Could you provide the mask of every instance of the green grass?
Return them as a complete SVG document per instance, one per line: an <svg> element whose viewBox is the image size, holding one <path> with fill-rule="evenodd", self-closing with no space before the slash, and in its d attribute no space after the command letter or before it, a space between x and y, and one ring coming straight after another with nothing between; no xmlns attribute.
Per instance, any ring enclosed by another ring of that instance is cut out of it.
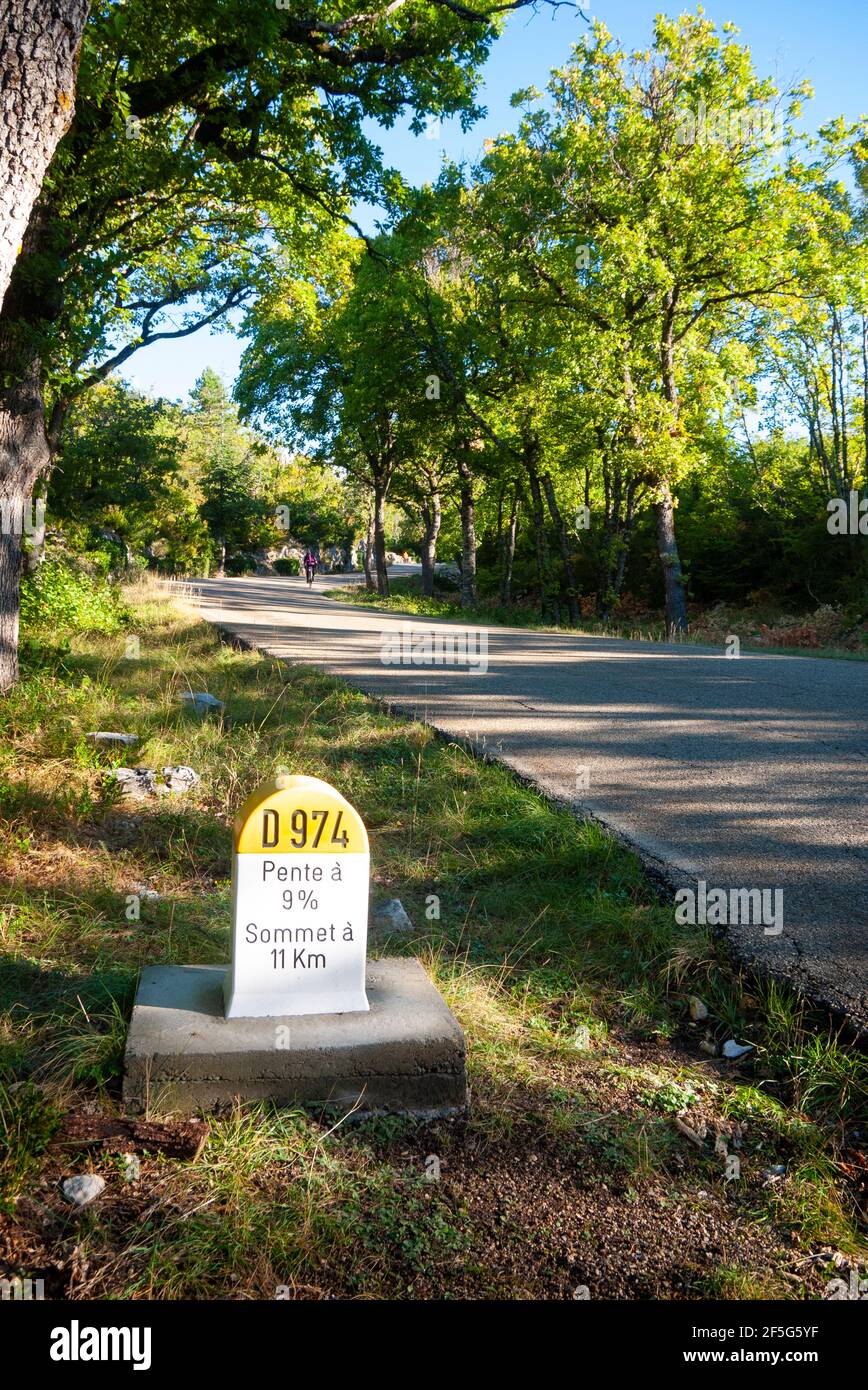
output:
<svg viewBox="0 0 868 1390"><path fill-rule="evenodd" d="M617 1200L624 1227L657 1207L665 1247L667 1202L699 1210L705 1192L717 1193L734 1259L716 1273L680 1272L677 1248L657 1275L600 1273L601 1295L645 1297L701 1296L705 1287L755 1290L746 1296L793 1296L780 1274L794 1254L827 1243L854 1254L863 1250L853 1176L852 1133L865 1109L866 1059L787 993L741 977L705 935L675 925L672 907L656 898L637 861L596 825L555 808L508 773L320 673L231 648L145 588L132 595L141 659L125 660L125 634L75 635L69 649L32 648L22 683L0 709L0 831L5 850L0 928L0 1125L6 1138L3 1197L29 1242L18 1263L73 1269L59 1179L90 1164L107 1177L106 1194L77 1218L76 1297L275 1297L278 1287L303 1297L564 1296L608 1259L604 1214ZM58 1153L50 1141L63 1110L86 1103L117 1108L125 1026L139 969L150 962L220 962L228 959L232 816L251 788L277 769L323 776L353 800L370 828L374 901L399 896L414 923L414 935L376 948L421 957L456 1012L467 1034L472 1103L467 1122L424 1125L392 1117L335 1124L326 1117L253 1105L215 1122L203 1156L193 1167L146 1155L140 1181L125 1184L110 1156ZM93 750L83 734L100 727L141 734L133 762L191 764L203 780L183 796L121 805L105 778L118 757ZM707 1062L687 1021L691 992L707 1001L715 1028L754 1040L757 1056L741 1074ZM725 1185L711 1137L701 1153L676 1131L679 1111L744 1131L742 1182ZM199 719L176 698L188 688L208 690L226 702L225 717ZM575 1268L558 1253L564 1202L583 1237ZM786 1180L766 1187L762 1170L786 1164ZM442 1180L428 1180L430 1156L442 1161ZM127 916L132 893L140 897L139 919Z"/></svg>
<svg viewBox="0 0 868 1390"><path fill-rule="evenodd" d="M33 1174L40 1170L43 1157L59 1124L59 1113L51 1098L32 1082L27 1081L9 1082L0 1080L0 1211L13 1212L16 1198Z"/></svg>

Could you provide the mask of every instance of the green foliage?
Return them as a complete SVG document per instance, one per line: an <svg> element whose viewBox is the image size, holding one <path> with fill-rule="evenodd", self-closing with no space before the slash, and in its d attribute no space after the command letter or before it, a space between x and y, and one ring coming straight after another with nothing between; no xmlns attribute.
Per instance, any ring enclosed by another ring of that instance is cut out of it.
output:
<svg viewBox="0 0 868 1390"><path fill-rule="evenodd" d="M65 424L60 461L50 477L47 513L78 521L97 521L105 525L116 519L116 529L126 540L137 541L152 526L154 514L170 503L177 487L180 463L181 411L162 400L152 400L114 378L93 388L74 404Z"/></svg>
<svg viewBox="0 0 868 1390"><path fill-rule="evenodd" d="M94 632L111 633L120 630L128 619L128 614L118 591L103 578L94 577L66 560L46 560L32 576L25 578L21 585L21 624L25 635L31 630L43 630L54 634L68 632Z"/></svg>
<svg viewBox="0 0 868 1390"><path fill-rule="evenodd" d="M472 497L480 562L479 594L506 592L503 543L513 500L519 512L511 597L533 597L546 621L611 620L627 591L656 609L664 603L664 577L680 570L689 596L702 602L745 601L756 590L773 588L779 601L804 606L843 600L864 606L868 592L868 550L861 536L832 545L825 523L828 497L864 487L866 391L860 355L865 322L865 198L835 182L840 161L851 158L864 185L864 123L835 123L805 142L797 126L807 83L780 90L755 70L749 49L700 13L656 18L648 52L627 54L601 22L551 79L546 101L527 91L514 99L523 112L517 132L498 136L474 170L445 166L437 185L404 195L387 230L364 249L347 235L339 264L329 261L315 296L302 290L288 254L273 261L271 280L247 318L249 340L236 393L246 415L301 443L314 437L320 463L338 464L376 500L388 495L410 517L408 539L418 546L436 500L442 511L439 544L452 557L461 545L459 499ZM680 552L662 549L656 529L670 493ZM574 520L586 504L589 525Z"/></svg>
<svg viewBox="0 0 868 1390"><path fill-rule="evenodd" d="M29 268L52 298L52 316L29 326L48 369L51 393L64 400L155 337L177 337L247 301L269 250L270 233L279 233L300 279L316 277L330 260L331 216L344 212L355 198L375 198L388 183L367 120L392 122L404 111L417 129L429 111L472 119L478 72L500 23L496 5L463 14L427 0L409 7L381 6L352 18L317 0L302 17L272 3L252 8L245 0L127 1L97 0L84 29L74 120L49 170L51 221Z"/></svg>
<svg viewBox="0 0 868 1390"><path fill-rule="evenodd" d="M207 368L184 407L148 399L115 378L95 388L78 401L67 419L61 463L52 475L47 511L54 525L60 525L67 545L84 556L90 573L119 574L148 566L170 574L205 573L223 558L229 573L248 573L255 567L249 553L261 547L278 547L294 536L300 544L349 543L357 532L358 510L334 471L311 467L304 458L276 451L259 434L241 424L236 410L218 374Z"/></svg>

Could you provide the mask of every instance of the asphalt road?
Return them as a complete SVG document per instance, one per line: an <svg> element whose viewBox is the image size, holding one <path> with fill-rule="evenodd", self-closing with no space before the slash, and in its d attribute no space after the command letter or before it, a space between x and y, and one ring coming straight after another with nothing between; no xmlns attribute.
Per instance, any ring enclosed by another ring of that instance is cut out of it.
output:
<svg viewBox="0 0 868 1390"><path fill-rule="evenodd" d="M416 642L466 633L462 625L359 609L331 600L328 590L346 577L321 576L310 592L299 578L252 578L197 581L190 593L202 616L279 658L318 666L496 757L554 797L596 817L637 850L648 867L672 892L685 887L782 890L783 919L780 935L766 932L782 922L772 913L726 928L740 958L790 982L866 1032L868 1027L868 663L749 654L730 660L720 650L493 627L470 631L487 640L487 657L473 644L470 665L385 664L380 656L401 657L404 632L411 628Z"/></svg>

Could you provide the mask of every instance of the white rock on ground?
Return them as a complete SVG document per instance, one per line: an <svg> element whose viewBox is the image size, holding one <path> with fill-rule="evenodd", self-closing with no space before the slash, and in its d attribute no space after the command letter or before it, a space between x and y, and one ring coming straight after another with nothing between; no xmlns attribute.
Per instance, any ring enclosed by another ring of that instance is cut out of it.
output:
<svg viewBox="0 0 868 1390"><path fill-rule="evenodd" d="M733 1040L728 1040L723 1044L722 1053L724 1057L731 1059L738 1059L743 1057L754 1050L753 1045L745 1045L739 1044Z"/></svg>
<svg viewBox="0 0 868 1390"><path fill-rule="evenodd" d="M181 765L163 767L159 774L153 769L143 767L129 768L122 767L112 769L110 776L121 784L127 795L142 798L152 794L165 795L171 792L178 793L187 791L200 780L199 774L189 766Z"/></svg>
<svg viewBox="0 0 868 1390"><path fill-rule="evenodd" d="M80 1207L86 1205L98 1197L105 1188L105 1180L100 1176L93 1174L83 1174L64 1180L62 1187L63 1195L71 1203Z"/></svg>
<svg viewBox="0 0 868 1390"><path fill-rule="evenodd" d="M189 766L182 765L166 766L162 770L162 775L169 790L175 792L182 792L188 790L200 780L199 774Z"/></svg>
<svg viewBox="0 0 868 1390"><path fill-rule="evenodd" d="M125 767L113 768L109 776L121 784L125 794L139 798L144 797L156 791L156 772L152 769L144 767L129 768Z"/></svg>
<svg viewBox="0 0 868 1390"><path fill-rule="evenodd" d="M109 731L95 731L86 733L85 738L95 743L114 744L120 744L124 746L131 746L140 741L140 736L125 733Z"/></svg>
<svg viewBox="0 0 868 1390"><path fill-rule="evenodd" d="M692 995L689 999L690 1014L692 1021L701 1021L708 1018L708 1008L698 996Z"/></svg>

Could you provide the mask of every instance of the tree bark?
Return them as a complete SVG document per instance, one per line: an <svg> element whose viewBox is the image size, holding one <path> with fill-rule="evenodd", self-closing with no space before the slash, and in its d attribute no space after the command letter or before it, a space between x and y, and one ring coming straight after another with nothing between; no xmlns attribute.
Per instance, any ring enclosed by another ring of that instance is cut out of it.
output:
<svg viewBox="0 0 868 1390"><path fill-rule="evenodd" d="M385 553L385 521L386 487L379 479L375 482L373 523L374 531L374 552L377 594L382 597L388 597L390 592Z"/></svg>
<svg viewBox="0 0 868 1390"><path fill-rule="evenodd" d="M2 305L32 211L57 144L70 125L73 115L79 48L90 0L0 0L0 301Z"/></svg>
<svg viewBox="0 0 868 1390"><path fill-rule="evenodd" d="M29 512L31 494L39 474L50 464L44 419L41 362L35 356L12 385L0 391L0 511L2 518L0 529L0 692L8 691L18 680L18 652L20 585L22 557L22 525Z"/></svg>
<svg viewBox="0 0 868 1390"><path fill-rule="evenodd" d="M366 536L364 546L364 567L366 588L367 592L372 593L376 591L376 583L372 566L374 539L374 519L373 508L369 508L367 516Z"/></svg>
<svg viewBox="0 0 868 1390"><path fill-rule="evenodd" d="M500 551L500 601L502 605L508 607L511 603L511 587L515 548L519 499L518 486L514 484L509 523L506 530L501 530L499 541Z"/></svg>
<svg viewBox="0 0 868 1390"><path fill-rule="evenodd" d="M672 494L668 482L664 480L658 487L658 498L655 504L657 542L659 556L662 564L665 594L666 636L670 638L688 630L686 600L683 577L675 534L674 509Z"/></svg>
<svg viewBox="0 0 868 1390"><path fill-rule="evenodd" d="M688 630L685 588L676 537L674 504L669 479L665 477L658 480L658 496L655 506L658 548L664 578L666 636L670 637ZM665 398L672 408L673 429L677 425L679 410L679 399L675 376L675 358L673 338L673 321L678 298L678 291L672 288L666 298L663 331L661 341L661 365Z"/></svg>
<svg viewBox="0 0 868 1390"><path fill-rule="evenodd" d="M29 515L30 500L37 480L51 470L52 456L44 409L44 372L36 341L50 332L59 308L56 247L52 237L51 208L44 198L35 204L23 236L21 252L13 268L0 312L0 503L14 514L24 507ZM21 530L2 526L3 559L0 563L0 692L7 691L18 679L17 649L22 558Z"/></svg>
<svg viewBox="0 0 868 1390"><path fill-rule="evenodd" d="M433 597L437 541L441 525L442 509L439 489L432 487L429 498L421 504L421 512L424 528L421 560L422 566L422 594L426 597Z"/></svg>
<svg viewBox="0 0 868 1390"><path fill-rule="evenodd" d="M473 491L473 477L471 469L463 458L459 458L458 465L460 506L462 537L462 556L460 590L461 608L473 608L477 602L476 568L475 507Z"/></svg>

